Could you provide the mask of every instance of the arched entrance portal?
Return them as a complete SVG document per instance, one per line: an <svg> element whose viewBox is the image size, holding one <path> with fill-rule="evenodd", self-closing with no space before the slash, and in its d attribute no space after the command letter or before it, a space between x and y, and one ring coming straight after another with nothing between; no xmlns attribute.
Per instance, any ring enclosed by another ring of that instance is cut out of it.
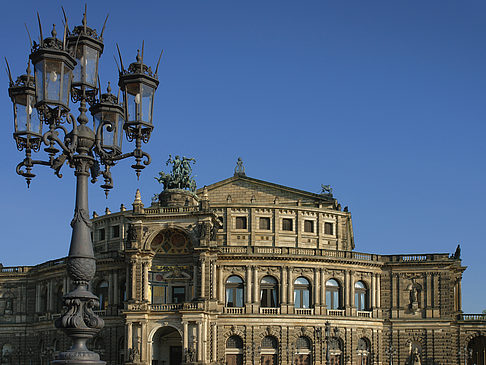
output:
<svg viewBox="0 0 486 365"><path fill-rule="evenodd" d="M182 361L182 339L178 331L172 327L162 327L154 334L152 342L152 365L181 365Z"/></svg>
<svg viewBox="0 0 486 365"><path fill-rule="evenodd" d="M469 354L468 364L481 365L486 365L486 336L479 336L474 338L470 341L468 345Z"/></svg>

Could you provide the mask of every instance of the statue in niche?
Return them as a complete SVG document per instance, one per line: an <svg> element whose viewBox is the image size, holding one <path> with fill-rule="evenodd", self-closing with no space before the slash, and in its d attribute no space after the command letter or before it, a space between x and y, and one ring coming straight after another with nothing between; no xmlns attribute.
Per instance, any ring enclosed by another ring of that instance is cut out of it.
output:
<svg viewBox="0 0 486 365"><path fill-rule="evenodd" d="M411 312L415 312L419 309L420 297L420 285L418 284L413 280L412 279L412 283L409 287L409 308Z"/></svg>
<svg viewBox="0 0 486 365"><path fill-rule="evenodd" d="M419 348L411 342L409 344L409 362L408 360L409 365L421 365L421 357Z"/></svg>

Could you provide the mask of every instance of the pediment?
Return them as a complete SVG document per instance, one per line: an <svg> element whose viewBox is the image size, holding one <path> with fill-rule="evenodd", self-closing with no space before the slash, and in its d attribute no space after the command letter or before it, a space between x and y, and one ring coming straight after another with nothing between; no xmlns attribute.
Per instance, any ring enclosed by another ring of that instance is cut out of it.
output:
<svg viewBox="0 0 486 365"><path fill-rule="evenodd" d="M335 199L329 195L325 195L308 192L261 180L239 175L233 177L213 184L206 187L209 199L211 205L255 204L256 205L289 205L318 206L332 208L337 204Z"/></svg>

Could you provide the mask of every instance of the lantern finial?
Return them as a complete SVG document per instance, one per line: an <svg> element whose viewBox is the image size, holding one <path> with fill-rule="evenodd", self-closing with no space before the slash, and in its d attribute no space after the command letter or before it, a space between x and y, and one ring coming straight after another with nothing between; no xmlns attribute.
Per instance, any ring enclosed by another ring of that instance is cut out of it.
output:
<svg viewBox="0 0 486 365"><path fill-rule="evenodd" d="M53 24L53 28L51 32L52 37L55 38L57 37L57 32L55 28L55 24Z"/></svg>
<svg viewBox="0 0 486 365"><path fill-rule="evenodd" d="M140 51L138 48L137 52L136 61L139 62L141 61Z"/></svg>
<svg viewBox="0 0 486 365"><path fill-rule="evenodd" d="M110 82L108 82L107 91L109 93L111 93L111 87Z"/></svg>

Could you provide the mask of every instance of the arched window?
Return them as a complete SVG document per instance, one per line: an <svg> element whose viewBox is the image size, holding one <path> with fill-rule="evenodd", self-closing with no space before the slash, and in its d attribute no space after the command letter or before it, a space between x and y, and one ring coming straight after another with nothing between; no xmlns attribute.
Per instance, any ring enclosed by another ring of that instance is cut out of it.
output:
<svg viewBox="0 0 486 365"><path fill-rule="evenodd" d="M341 307L340 298L340 286L338 282L334 279L331 279L326 282L326 304L328 309L338 309Z"/></svg>
<svg viewBox="0 0 486 365"><path fill-rule="evenodd" d="M99 304L100 302L99 309L103 310L107 309L108 305L108 284L107 282L103 280L98 284L96 293L99 299Z"/></svg>
<svg viewBox="0 0 486 365"><path fill-rule="evenodd" d="M311 290L311 286L308 280L304 277L300 277L295 280L294 285L294 302L295 308L310 308L311 302L310 303Z"/></svg>
<svg viewBox="0 0 486 365"><path fill-rule="evenodd" d="M55 312L57 313L61 313L63 308L63 287L64 286L60 285L57 287L56 294L56 305Z"/></svg>
<svg viewBox="0 0 486 365"><path fill-rule="evenodd" d="M267 336L262 339L261 345L261 365L276 365L278 356L278 340L273 336Z"/></svg>
<svg viewBox="0 0 486 365"><path fill-rule="evenodd" d="M295 359L293 363L293 364L298 365L310 365L311 363L311 342L308 337L302 336L296 339L296 346Z"/></svg>
<svg viewBox="0 0 486 365"><path fill-rule="evenodd" d="M229 277L226 281L226 307L243 307L243 291L244 287L243 280L238 276L234 275Z"/></svg>
<svg viewBox="0 0 486 365"><path fill-rule="evenodd" d="M358 364L363 365L369 365L370 343L366 338L360 338L358 341L357 352L358 360Z"/></svg>
<svg viewBox="0 0 486 365"><path fill-rule="evenodd" d="M330 365L340 365L344 362L342 360L343 358L343 344L341 340L339 338L335 337L331 337L329 341L329 353Z"/></svg>
<svg viewBox="0 0 486 365"><path fill-rule="evenodd" d="M119 285L119 303L120 307L123 307L123 304L127 299L126 283L125 280L122 280Z"/></svg>
<svg viewBox="0 0 486 365"><path fill-rule="evenodd" d="M367 310L368 308L368 291L366 286L364 282L360 281L357 281L354 286L355 290L355 306L359 312L360 311Z"/></svg>
<svg viewBox="0 0 486 365"><path fill-rule="evenodd" d="M39 310L41 313L45 313L47 310L47 303L48 297L47 292L47 285L43 285L40 290L40 295L39 299L40 301L39 306Z"/></svg>
<svg viewBox="0 0 486 365"><path fill-rule="evenodd" d="M261 307L278 307L278 287L277 281L274 277L270 276L266 276L262 278L260 287L261 289L261 304L260 302Z"/></svg>
<svg viewBox="0 0 486 365"><path fill-rule="evenodd" d="M226 358L226 364L231 365L243 365L243 343L242 338L236 335L231 335L228 339L226 343L226 348L225 352Z"/></svg>

